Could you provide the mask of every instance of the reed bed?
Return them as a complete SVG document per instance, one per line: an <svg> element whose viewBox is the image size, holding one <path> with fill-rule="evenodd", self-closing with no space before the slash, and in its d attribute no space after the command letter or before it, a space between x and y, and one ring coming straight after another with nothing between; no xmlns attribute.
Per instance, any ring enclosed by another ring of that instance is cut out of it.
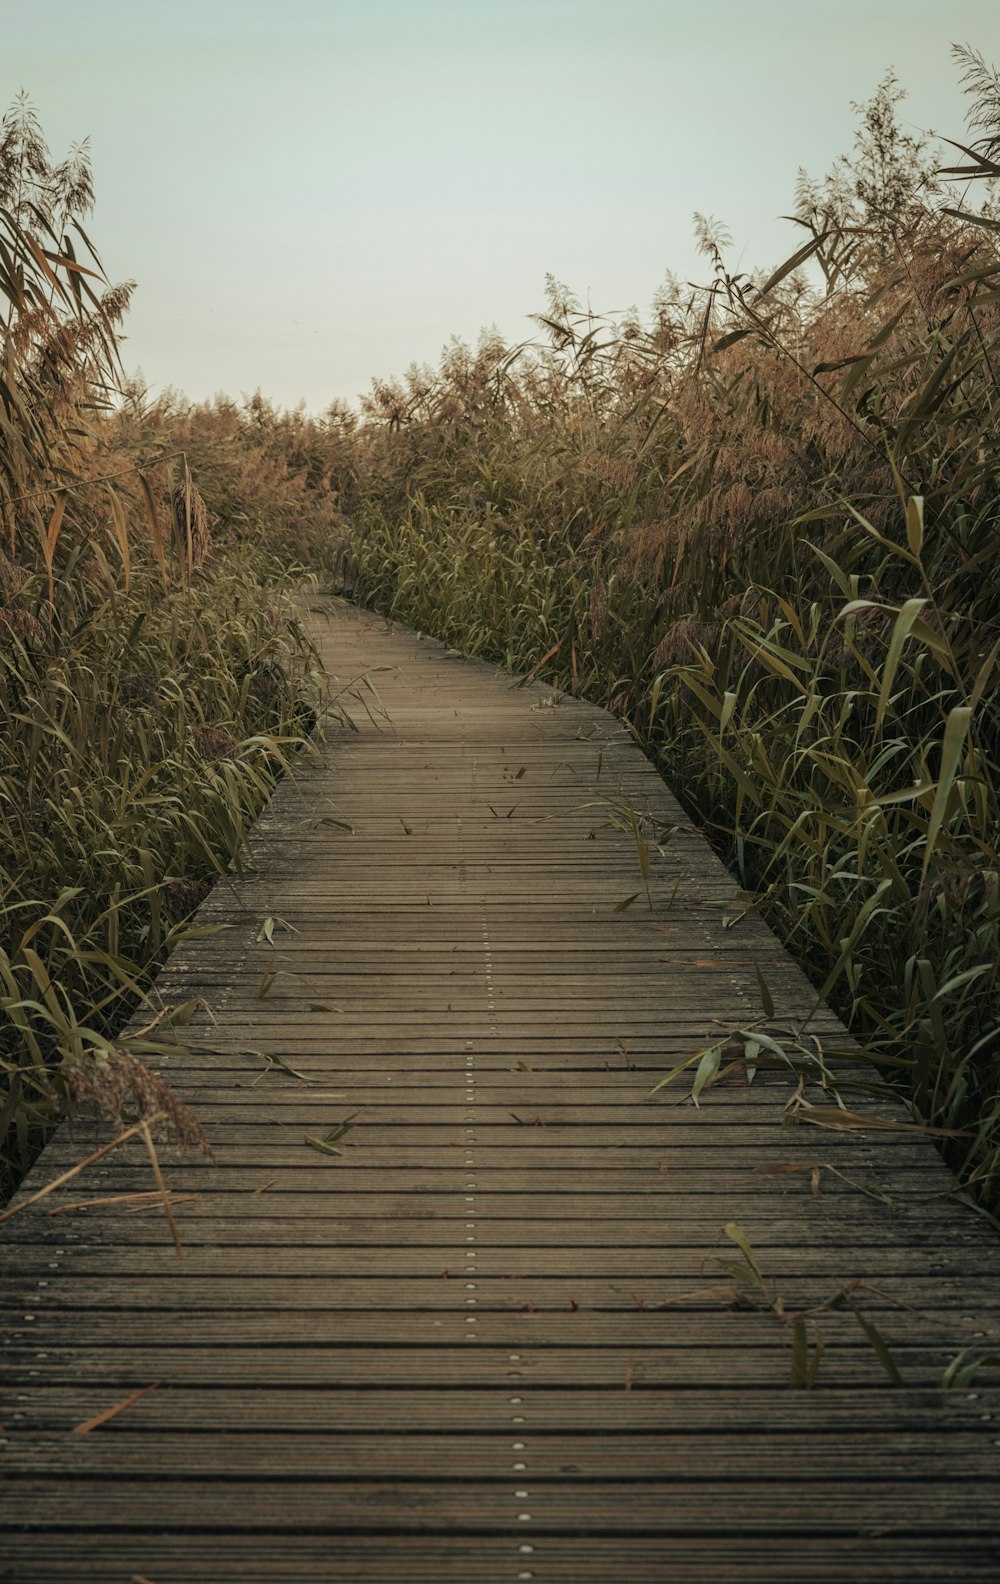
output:
<svg viewBox="0 0 1000 1584"><path fill-rule="evenodd" d="M649 319L594 316L552 279L534 342L512 348L486 336L475 351L454 343L437 367L373 385L355 445L345 586L359 599L477 653L608 704L625 716L786 942L860 1039L877 1082L900 1087L919 1122L961 1134L947 1147L965 1182L994 1208L1000 1199L1000 718L998 714L998 469L1000 80L978 54L955 51L971 97L970 132L944 155L902 131L892 75L862 110L855 148L822 182L801 178L792 216L801 244L771 275L731 272L723 228L697 220L711 280L697 290L668 279Z"/></svg>
<svg viewBox="0 0 1000 1584"><path fill-rule="evenodd" d="M239 854L247 829L316 719L324 691L318 661L299 620L294 594L302 573L280 532L292 519L300 491L294 457L265 468L261 441L234 454L203 418L196 443L179 402L152 407L121 377L117 334L132 288L110 284L83 224L94 198L85 148L54 164L30 104L22 97L5 117L0 134L0 723L0 1192L13 1187L57 1115L82 1106L125 1122L157 1117L185 1142L200 1142L198 1123L153 1076L144 1060L192 1010L147 1016L145 1034L122 1043L122 1026L148 996L152 977L213 882ZM240 491L257 502L258 518L233 509Z"/></svg>

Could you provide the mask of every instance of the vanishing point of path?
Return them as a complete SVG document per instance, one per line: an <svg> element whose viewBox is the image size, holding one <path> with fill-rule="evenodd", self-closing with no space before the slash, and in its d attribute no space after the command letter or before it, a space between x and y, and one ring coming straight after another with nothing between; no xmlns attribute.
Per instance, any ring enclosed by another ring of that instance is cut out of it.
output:
<svg viewBox="0 0 1000 1584"><path fill-rule="evenodd" d="M217 887L198 922L228 928L188 941L159 980L165 1001L204 1000L166 1074L205 1124L216 1158L162 1150L185 1259L178 1260L162 1213L131 1200L70 1211L66 1205L150 1189L145 1152L126 1144L52 1197L4 1223L1 1578L14 1584L410 1583L787 1584L995 1580L1000 1564L1000 1374L986 1370L956 1391L939 1387L950 1359L1000 1352L1000 1282L996 1233L949 1194L950 1177L927 1139L899 1127L905 1113L849 1089L845 1104L882 1122L862 1131L821 1128L835 1102L811 1085L786 1113L795 1082L761 1072L748 1088L738 1072L691 1104L689 1079L650 1095L670 1065L762 1015L758 968L775 1002L774 1030L811 1008L811 992L659 779L610 715L511 678L334 601L318 601L314 621L327 664L344 682L370 671L388 717L339 730L283 784L258 827L245 876ZM22 1191L36 1190L92 1146L92 1128L57 1135ZM811 1392L790 1386L796 1313L825 1348ZM826 1011L809 1025L821 1045L843 1041ZM633 823L650 849L648 904ZM725 1225L741 1227L763 1286Z"/></svg>

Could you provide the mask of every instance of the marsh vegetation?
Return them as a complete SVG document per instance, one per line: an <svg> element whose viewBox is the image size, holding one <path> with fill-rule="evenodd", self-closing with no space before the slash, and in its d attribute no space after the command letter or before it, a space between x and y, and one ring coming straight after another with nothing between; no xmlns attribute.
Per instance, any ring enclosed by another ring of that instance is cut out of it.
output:
<svg viewBox="0 0 1000 1584"><path fill-rule="evenodd" d="M694 817L707 825L743 884L855 1033L881 1077L901 1086L921 1122L961 1132L950 1153L964 1178L995 1205L1000 1184L1000 771L997 426L1000 367L1000 214L993 192L1000 169L1000 82L978 54L956 51L972 106L966 145L933 150L902 129L892 75L860 110L856 148L821 181L801 175L790 219L799 245L771 275L733 273L723 227L697 219L709 280L699 289L668 278L650 317L600 318L553 280L533 343L512 349L486 336L475 352L454 344L436 370L413 368L404 380L376 384L366 405L350 531L354 596L464 647L608 704L628 719Z"/></svg>
<svg viewBox="0 0 1000 1584"><path fill-rule="evenodd" d="M3 342L0 419L0 1187L18 1178L53 1119L78 1099L116 1116L145 1107L155 1090L143 1060L165 1031L151 1009L149 1033L122 1046L117 1037L194 908L239 852L245 832L316 716L322 684L293 601L298 575L281 524L293 521L296 493L287 454L269 466L264 443L238 450L220 412L205 416L195 444L182 403L147 406L122 377L117 339L132 288L110 284L84 227L93 197L85 148L54 164L31 106L21 98L6 116L0 136L0 295ZM207 509L191 464L223 510Z"/></svg>

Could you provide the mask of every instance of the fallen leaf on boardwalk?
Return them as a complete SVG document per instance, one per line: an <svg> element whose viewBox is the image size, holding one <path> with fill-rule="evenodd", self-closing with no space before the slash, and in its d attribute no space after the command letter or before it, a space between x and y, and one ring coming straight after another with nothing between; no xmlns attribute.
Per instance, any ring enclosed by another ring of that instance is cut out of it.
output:
<svg viewBox="0 0 1000 1584"><path fill-rule="evenodd" d="M78 1210L130 1202L137 1200L152 1201L159 1206L160 1198L158 1190L145 1191L67 1202L50 1209L47 1214L51 1217Z"/></svg>
<svg viewBox="0 0 1000 1584"><path fill-rule="evenodd" d="M293 1067L280 1056L276 1054L267 1052L257 1052L257 1054L271 1066L275 1066L306 1084L310 1084L312 1080L303 1073ZM320 1010L316 1007L310 1007L310 1010Z"/></svg>
<svg viewBox="0 0 1000 1584"><path fill-rule="evenodd" d="M812 1166L808 1163L793 1163L786 1165L760 1165L754 1168L755 1172L777 1174L797 1171L802 1172L811 1171L813 1194L821 1193L820 1172L825 1170L837 1177L851 1188L866 1195L891 1208L895 1204L890 1196L849 1176L828 1161Z"/></svg>
<svg viewBox="0 0 1000 1584"><path fill-rule="evenodd" d="M309 1136L304 1137L306 1144L323 1153L335 1156L341 1156L343 1151L337 1147L337 1143L352 1129L355 1119L359 1113L355 1112L336 1125L320 1138Z"/></svg>
<svg viewBox="0 0 1000 1584"><path fill-rule="evenodd" d="M634 893L614 905L613 912L618 913L625 912L637 899L640 893Z"/></svg>
<svg viewBox="0 0 1000 1584"><path fill-rule="evenodd" d="M108 1422L146 1396L157 1389L161 1383L156 1382L138 1390L92 1419L74 1427L72 1433L77 1434L88 1433Z"/></svg>
<svg viewBox="0 0 1000 1584"><path fill-rule="evenodd" d="M257 999L263 999L269 994L275 980L280 975L280 970L273 968L273 958L263 970L257 993Z"/></svg>
<svg viewBox="0 0 1000 1584"><path fill-rule="evenodd" d="M149 1203L128 1208L124 1213L129 1214L144 1213L150 1210L162 1208L164 1203L158 1193L154 1201ZM188 1202L197 1198L197 1194L187 1194L179 1195L169 1194L168 1198L171 1209L181 1204Z"/></svg>
<svg viewBox="0 0 1000 1584"><path fill-rule="evenodd" d="M636 1071L636 1064L632 1059L629 1049L620 1038L616 1041L617 1047L617 1052L622 1056L626 1070L632 1071Z"/></svg>
<svg viewBox="0 0 1000 1584"><path fill-rule="evenodd" d="M642 1304L641 1307L645 1309L665 1310L678 1305L691 1302L722 1303L730 1305L736 1302L740 1295L736 1287L730 1284L693 1290L653 1305Z"/></svg>
<svg viewBox="0 0 1000 1584"><path fill-rule="evenodd" d="M882 1203L890 1208L894 1208L894 1202L891 1197L877 1189L855 1180L828 1162L823 1163L823 1168L838 1177L850 1187Z"/></svg>
<svg viewBox="0 0 1000 1584"><path fill-rule="evenodd" d="M761 1291L765 1291L765 1284L761 1270L747 1235L738 1223L730 1222L723 1227L724 1235L738 1247L746 1264L746 1268L753 1285ZM738 1281L743 1278L744 1273L741 1269L736 1272ZM726 1269L733 1269L721 1261Z"/></svg>
<svg viewBox="0 0 1000 1584"><path fill-rule="evenodd" d="M312 1136L305 1136L304 1142L309 1146L320 1152L333 1156L341 1156L344 1152L334 1145L325 1141Z"/></svg>
<svg viewBox="0 0 1000 1584"><path fill-rule="evenodd" d="M802 1162L793 1162L782 1164L769 1164L759 1165L753 1169L756 1173L776 1175L798 1173L809 1173L811 1178L811 1189L814 1194L821 1194L821 1169L818 1164Z"/></svg>
<svg viewBox="0 0 1000 1584"><path fill-rule="evenodd" d="M870 1130L901 1132L925 1136L955 1138L969 1136L964 1130L945 1129L908 1122L898 1122L835 1107L814 1107L804 1102L798 1109L785 1115L785 1123L805 1122L828 1129L845 1131Z"/></svg>
<svg viewBox="0 0 1000 1584"><path fill-rule="evenodd" d="M719 1074L722 1056L722 1047L717 1045L710 1048L703 1053L696 1070L691 1090L691 1099L697 1108L700 1095L706 1087L710 1087L714 1080Z"/></svg>

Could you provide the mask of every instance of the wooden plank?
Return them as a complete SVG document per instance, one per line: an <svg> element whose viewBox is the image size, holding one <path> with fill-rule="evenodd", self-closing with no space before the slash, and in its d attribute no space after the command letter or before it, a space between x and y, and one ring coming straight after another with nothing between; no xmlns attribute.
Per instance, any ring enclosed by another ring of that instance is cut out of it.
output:
<svg viewBox="0 0 1000 1584"><path fill-rule="evenodd" d="M313 1434L349 1430L358 1434L483 1432L502 1423L511 1448L526 1432L505 1429L510 1386L481 1386L463 1376L459 1390L421 1387L264 1386L166 1383L136 1403L102 1433L113 1438L155 1432ZM860 1456L868 1446L912 1439L918 1449L932 1445L923 1439L929 1431L946 1450L970 1440L993 1447L1000 1432L1000 1389L983 1386L973 1393L908 1390L873 1394L866 1412L864 1440L858 1440L858 1400L854 1391L783 1392L768 1400L766 1436L771 1440L793 1434L815 1445L830 1438ZM718 1391L693 1388L645 1387L640 1376L629 1392L570 1381L562 1388L531 1385L531 1436L661 1432L695 1436L705 1448L717 1437L755 1438L761 1434L761 1397L754 1389L727 1389L725 1421L720 1423ZM109 1385L74 1381L63 1386L35 1384L9 1393L3 1419L11 1436L30 1430L67 1432L114 1406Z"/></svg>
<svg viewBox="0 0 1000 1584"><path fill-rule="evenodd" d="M181 1469L185 1479L211 1480L224 1467L227 1479L284 1482L323 1479L425 1481L431 1469L436 1480L461 1480L473 1468L479 1481L511 1485L513 1476L527 1473L528 1448L515 1450L505 1432L426 1434L409 1427L366 1434L331 1426L320 1434L280 1433L267 1426L253 1433L245 1422L239 1434L127 1431L129 1468L134 1479L176 1480ZM748 1458L753 1458L753 1484L810 1484L808 1469L817 1449L814 1435L788 1433L765 1440L758 1437L597 1431L591 1426L568 1435L533 1435L530 1450L531 1482L657 1483L675 1479L678 1467L710 1468L713 1481L745 1483ZM895 1431L868 1434L858 1449L836 1437L823 1447L824 1480L834 1485L881 1478L905 1444L911 1479L934 1480L940 1465L940 1450L919 1436L909 1446ZM19 1454L19 1475L94 1480L118 1477L123 1452L114 1435L98 1436L92 1446L76 1435L33 1436ZM992 1458L981 1436L948 1441L948 1466L951 1479L983 1479Z"/></svg>
<svg viewBox="0 0 1000 1584"><path fill-rule="evenodd" d="M379 1584L397 1584L402 1577L416 1584L470 1584L507 1584L511 1580L546 1579L558 1584L607 1583L621 1564L623 1542L589 1538L585 1547L577 1541L538 1537L537 1543L497 1542L479 1535L451 1542L417 1537L337 1538L336 1549L288 1535L282 1542L282 1584L312 1584L361 1579ZM671 1537L667 1551L678 1576L697 1584L718 1584L719 1579L738 1578L752 1583L841 1584L848 1577L857 1584L935 1584L954 1576L955 1555L939 1540L922 1538L918 1543L866 1534L863 1543L829 1536L799 1539L790 1557L766 1537L699 1541ZM204 1535L190 1541L157 1533L125 1537L109 1534L88 1536L56 1553L54 1539L18 1576L18 1584L57 1584L61 1579L106 1584L110 1565L116 1578L145 1577L151 1555L159 1560L157 1584L206 1584L233 1584L252 1579L274 1584L273 1561L261 1558L259 1545L234 1537L207 1547ZM637 1584L663 1584L664 1541L628 1540L629 1580ZM996 1573L996 1554L969 1539L961 1557L962 1580L994 1582Z"/></svg>
<svg viewBox="0 0 1000 1584"><path fill-rule="evenodd" d="M827 1535L855 1537L884 1523L887 1509L908 1536L940 1535L942 1527L960 1525L963 1533L984 1540L996 1534L996 1482L937 1476L934 1481L886 1479L877 1481L821 1479L784 1484L748 1483L745 1503L726 1502L733 1486L705 1476L680 1477L677 1467L670 1481L603 1480L600 1507L588 1486L528 1479L522 1488L510 1479L501 1490L493 1482L447 1481L428 1471L425 1482L326 1481L321 1475L305 1483L272 1477L251 1483L227 1478L224 1484L224 1524L246 1535L282 1536L310 1531L325 1536L357 1532L455 1535L486 1530L501 1534L536 1534L676 1536L704 1534L706 1511L710 1511L715 1535L784 1534L790 1539L815 1531L817 1499L823 1502L822 1528ZM189 1531L219 1526L222 1492L214 1483L183 1478L154 1482L119 1476L111 1486L118 1507L116 1529L129 1531L181 1525ZM18 1505L46 1531L86 1532L107 1525L100 1494L108 1481L43 1479L26 1475L17 1482Z"/></svg>
<svg viewBox="0 0 1000 1584"><path fill-rule="evenodd" d="M390 1341L431 1339L435 1315L445 1315L450 1336L457 1338L463 1324L476 1326L478 1340L506 1340L544 1331L568 1342L607 1335L597 1322L621 1312L647 1311L655 1315L727 1314L733 1309L732 1283L720 1272L713 1283L695 1275L669 1279L638 1273L595 1279L580 1275L546 1279L516 1273L496 1278L480 1259L475 1274L463 1264L463 1251L455 1247L447 1264L432 1277L264 1278L255 1286L249 1313L245 1278L188 1278L181 1309L170 1277L99 1280L83 1278L65 1303L36 1292L36 1278L11 1279L7 1302L11 1335L50 1340L72 1325L78 1338L111 1336L118 1316L128 1313L133 1337L169 1329L173 1338L202 1338L209 1323L230 1326L232 1337L322 1336L326 1341L363 1342L368 1336ZM874 1306L857 1283L875 1285L870 1267L846 1263L824 1275L774 1275L768 1286L789 1315L829 1309L845 1290L889 1338L933 1339L952 1356L963 1346L998 1345L1000 1325L978 1318L996 1308L998 1287L991 1282L974 1306L967 1296L974 1277L934 1277L922 1292L914 1278L889 1272L878 1287L888 1302ZM862 1344L863 1338L825 1314L820 1334ZM711 1327L716 1339L728 1335L726 1326ZM789 1329L784 1325L779 1340L789 1345ZM920 1321L906 1315L920 1303ZM537 1322L526 1329L524 1316ZM367 1333L363 1316L372 1317Z"/></svg>
<svg viewBox="0 0 1000 1584"><path fill-rule="evenodd" d="M598 1243L583 1240L589 1230L583 1222L573 1243L558 1231L567 1223L555 1223L549 1242L528 1244L514 1227L504 1241L493 1236L478 1256L480 1269L509 1277L511 1248L517 1248L517 1269L523 1277L622 1277L709 1283L722 1277L718 1261L735 1255L731 1242L685 1242L662 1248L652 1241L631 1248L610 1236ZM406 1229L372 1223L372 1239L340 1239L302 1245L291 1235L272 1243L258 1242L254 1269L261 1281L323 1277L334 1282L362 1274L415 1278L453 1264L456 1248L464 1247L461 1220L447 1243L439 1223L435 1241L409 1239ZM930 1276L979 1274L978 1301L993 1291L1000 1275L982 1247L962 1245L931 1257L918 1273L913 1271L915 1241L888 1244L871 1240L863 1254L847 1241L812 1249L806 1265L795 1245L770 1245L763 1269L772 1278L838 1274L843 1270L875 1263L884 1275L918 1281ZM100 1286L100 1278L126 1271L138 1278L166 1275L176 1289L176 1252L161 1236L147 1248L121 1247L112 1236L107 1242L81 1243L73 1251L73 1271ZM190 1238L185 1222L185 1275L189 1284L206 1276L244 1278L247 1262L246 1250ZM11 1247L2 1262L8 1306L15 1278L48 1277L51 1249L25 1242ZM753 1247L761 1258L765 1243L757 1241Z"/></svg>
<svg viewBox="0 0 1000 1584"><path fill-rule="evenodd" d="M336 1217L321 1194L316 1196L317 1212L282 1215L269 1195L267 1216L257 1211L249 1222L246 1207L233 1195L220 1210L203 1195L174 1205L189 1261L200 1247L212 1253L214 1272L245 1268L244 1244L250 1241L259 1252L262 1272L274 1265L275 1250L290 1261L312 1262L310 1252L318 1244L345 1273L354 1258L396 1251L419 1250L441 1245L448 1236L448 1222L462 1222L463 1208L448 1201L443 1211L390 1204L385 1217ZM729 1256L733 1247L718 1237L717 1217L693 1220L661 1214L638 1223L629 1216L594 1218L564 1216L524 1223L531 1202L521 1199L524 1208L504 1215L494 1202L479 1218L488 1221L490 1249L515 1248L540 1259L542 1251L577 1249L596 1252L612 1248L643 1257L649 1270L666 1263L666 1251L683 1250L705 1261L708 1249ZM103 1271L113 1245L148 1251L145 1256L130 1254L128 1269L159 1268L175 1254L164 1246L158 1198L148 1198L137 1205L127 1200L102 1211L80 1209L72 1219L86 1225L86 1239L75 1237L74 1264L79 1273ZM824 1233L824 1249L860 1252L885 1248L884 1229L874 1218L866 1224L848 1213L838 1218L824 1204L812 1213L811 1227ZM48 1269L67 1224L61 1216L44 1233L11 1229L0 1270ZM744 1216L756 1252L801 1249L806 1217L778 1220L760 1215L761 1233L754 1232L754 1216ZM908 1238L897 1235L892 1252L902 1262L912 1247L926 1247L926 1226L914 1217ZM980 1249L979 1239L969 1239L972 1250Z"/></svg>
<svg viewBox="0 0 1000 1584"><path fill-rule="evenodd" d="M753 1329L707 1327L701 1313L688 1317L688 1334L697 1331L701 1340L688 1346L647 1346L639 1336L625 1348L607 1344L607 1327L591 1347L567 1344L565 1326L525 1325L520 1316L483 1331L476 1345L466 1345L459 1325L398 1323L395 1328L336 1325L328 1347L316 1346L318 1326L225 1321L193 1316L185 1326L191 1342L163 1342L164 1326L119 1316L119 1329L82 1326L79 1341L66 1347L67 1326L56 1338L35 1337L33 1347L11 1340L4 1366L8 1391L30 1391L36 1381L112 1386L121 1398L156 1381L205 1389L225 1385L236 1389L251 1381L262 1387L312 1390L318 1379L332 1387L435 1385L447 1391L502 1382L510 1351L538 1350L530 1368L530 1386L599 1387L631 1396L642 1390L715 1390L720 1418L732 1392L756 1392L761 1427L769 1422L768 1396L783 1396L790 1388L789 1342L770 1326ZM823 1358L823 1385L855 1392L858 1417L865 1423L896 1423L898 1391L890 1404L873 1403L873 1397L888 1390L885 1375L857 1333L833 1327L830 1358ZM900 1348L890 1336L890 1345L908 1389L927 1391L959 1351L935 1338L932 1314L925 1347ZM522 1385L507 1398L506 1422L512 1426L533 1424L527 1371ZM215 1339L233 1325L234 1341L222 1348ZM614 1334L632 1332L618 1316ZM124 1331L136 1337L131 1344L121 1342ZM127 1471L127 1449L122 1445L123 1471ZM378 1349L364 1346L373 1333Z"/></svg>

